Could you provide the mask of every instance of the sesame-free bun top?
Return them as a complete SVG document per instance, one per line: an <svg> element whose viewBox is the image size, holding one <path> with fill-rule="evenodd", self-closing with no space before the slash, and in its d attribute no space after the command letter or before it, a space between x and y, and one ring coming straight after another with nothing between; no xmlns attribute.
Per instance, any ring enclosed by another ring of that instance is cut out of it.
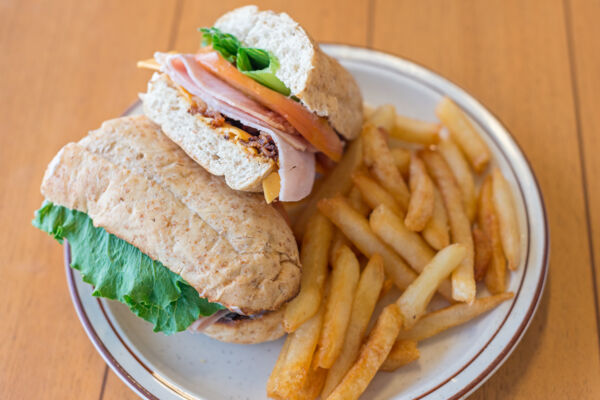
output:
<svg viewBox="0 0 600 400"><path fill-rule="evenodd" d="M216 21L214 26L222 31L236 36L245 46L258 48L269 51L278 58L280 66L276 75L308 109L320 116L327 117L333 128L345 138L351 140L359 135L362 122L362 99L360 90L352 75L333 58L325 54L305 30L286 13L276 13L272 11L259 11L256 6L251 5L236 9L225 14Z"/></svg>

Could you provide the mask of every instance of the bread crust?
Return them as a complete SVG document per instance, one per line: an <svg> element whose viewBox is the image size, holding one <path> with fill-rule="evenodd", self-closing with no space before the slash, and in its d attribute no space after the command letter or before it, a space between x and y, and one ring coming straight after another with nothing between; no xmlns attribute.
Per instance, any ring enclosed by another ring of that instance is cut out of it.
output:
<svg viewBox="0 0 600 400"><path fill-rule="evenodd" d="M261 11L255 6L244 6L226 13L215 22L214 26L225 32L233 34L246 46L259 48L270 51L278 58L280 65L276 75L307 108L318 115L327 117L332 127L347 139L351 140L359 135L363 119L362 108L362 98L360 90L352 75L334 59L323 52L319 46L298 23L285 13L276 13L272 11Z"/></svg>
<svg viewBox="0 0 600 400"><path fill-rule="evenodd" d="M219 341L242 344L253 344L276 340L285 334L282 323L283 319L283 309L278 311L270 312L254 319L244 319L224 322L220 320L206 328L201 332Z"/></svg>
<svg viewBox="0 0 600 400"><path fill-rule="evenodd" d="M294 297L299 289L300 269L297 246L291 231L280 214L259 195L230 190L220 178L211 175L186 156L182 150L162 134L159 127L142 115L108 121L78 144L68 143L48 166L42 185L42 195L55 203L87 213L95 224L135 246L153 259L158 260L193 286L201 296L232 309L240 308L244 314L254 314L267 310L278 310L283 303Z"/></svg>
<svg viewBox="0 0 600 400"><path fill-rule="evenodd" d="M192 105L166 74L156 73L148 83L147 93L141 95L144 112L150 119L161 126L162 130L171 140L179 145L190 157L213 175L224 176L227 185L236 190L255 192L262 192L262 180L278 168L274 161L265 157L249 152L245 146L226 138L235 135L231 132L238 129L226 124L221 127L213 127L210 123L210 119L191 112Z"/></svg>

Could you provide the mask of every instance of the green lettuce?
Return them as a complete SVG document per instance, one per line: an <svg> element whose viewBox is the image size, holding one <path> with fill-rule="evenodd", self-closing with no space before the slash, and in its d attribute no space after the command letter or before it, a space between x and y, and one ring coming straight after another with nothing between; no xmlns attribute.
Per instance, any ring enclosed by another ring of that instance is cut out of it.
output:
<svg viewBox="0 0 600 400"><path fill-rule="evenodd" d="M33 225L51 235L62 244L63 239L67 239L70 245L72 258L71 267L80 271L84 281L94 286L93 295L119 301L127 305L136 315L153 324L155 332L162 332L168 335L184 330L201 316L208 316L224 308L221 304L211 303L200 297L197 291L180 276L171 271L159 262L153 260L134 246L98 227L94 227L91 219L87 214L45 201L40 209L36 211Z"/></svg>
<svg viewBox="0 0 600 400"><path fill-rule="evenodd" d="M221 32L218 28L198 28L202 35L202 46L211 46L227 60L235 65L239 71L250 77L261 84L286 96L290 96L291 90L287 88L283 82L276 77L276 73L280 66L277 57L270 52L260 49L243 47L240 41L233 35Z"/></svg>

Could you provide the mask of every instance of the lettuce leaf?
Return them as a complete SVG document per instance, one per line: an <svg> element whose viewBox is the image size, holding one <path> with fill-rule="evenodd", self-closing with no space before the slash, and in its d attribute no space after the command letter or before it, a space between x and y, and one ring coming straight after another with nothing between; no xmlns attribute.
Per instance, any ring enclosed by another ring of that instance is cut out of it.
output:
<svg viewBox="0 0 600 400"><path fill-rule="evenodd" d="M218 28L213 27L211 28L198 28L202 35L202 46L211 46L227 60L235 65L239 71L250 77L259 83L288 97L291 92L280 79L276 77L276 73L280 66L277 58L271 53L261 49L243 47L238 39L233 35L221 32Z"/></svg>
<svg viewBox="0 0 600 400"><path fill-rule="evenodd" d="M218 51L221 55L231 63L235 63L238 50L241 46L241 44L237 38L233 35L221 32L218 28L199 28L203 35L202 38L202 46L212 46L214 50Z"/></svg>
<svg viewBox="0 0 600 400"><path fill-rule="evenodd" d="M264 50L251 48L239 48L236 56L238 70L250 77L264 86L268 87L286 96L290 95L291 91L277 78L275 74L279 67L279 63L276 57L270 52Z"/></svg>
<svg viewBox="0 0 600 400"><path fill-rule="evenodd" d="M209 302L199 296L198 292L177 274L171 271L159 262L153 260L134 246L98 227L94 227L91 219L87 214L45 201L40 209L36 211L33 225L51 235L61 243L67 239L71 247L72 262L71 267L80 271L84 281L94 286L93 295L119 301L125 304L138 316L153 324L155 332L162 332L168 335L184 330L201 316L207 316L225 308L219 304Z"/></svg>

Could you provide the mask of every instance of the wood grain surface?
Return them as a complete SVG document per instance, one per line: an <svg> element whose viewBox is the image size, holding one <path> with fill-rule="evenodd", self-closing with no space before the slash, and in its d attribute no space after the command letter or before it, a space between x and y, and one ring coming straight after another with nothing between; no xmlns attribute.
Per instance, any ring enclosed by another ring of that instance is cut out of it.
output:
<svg viewBox="0 0 600 400"><path fill-rule="evenodd" d="M527 155L539 180L548 211L551 234L551 269L544 299L524 339L505 364L471 397L475 399L600 399L600 360L597 289L600 279L593 262L600 259L600 123L600 2L589 0L495 0L489 1L385 0L280 2L256 1L261 7L289 12L318 40L367 46L411 59L454 81L479 99L508 127ZM149 57L155 50L195 50L200 39L194 28L209 25L224 11L246 3L242 1L157 1L77 0L31 1L3 0L0 5L0 119L3 123L0 138L0 245L5 262L0 263L0 399L135 399L135 395L108 369L87 338L70 301L64 275L61 249L52 239L32 228L29 222L40 203L39 184L46 165L63 143L76 140L106 119L118 116L144 89L149 73L135 69L136 60Z"/></svg>

